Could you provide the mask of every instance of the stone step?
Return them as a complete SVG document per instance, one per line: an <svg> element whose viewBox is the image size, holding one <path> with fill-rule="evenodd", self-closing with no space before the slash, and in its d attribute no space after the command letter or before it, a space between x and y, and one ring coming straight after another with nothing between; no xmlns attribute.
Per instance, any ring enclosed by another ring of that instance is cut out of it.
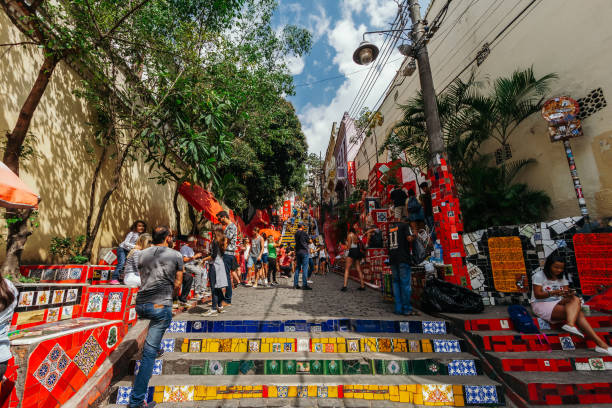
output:
<svg viewBox="0 0 612 408"><path fill-rule="evenodd" d="M536 351L563 350L595 348L595 343L589 340L567 333L555 333L547 334L545 339L543 336L535 334L520 334L512 335L504 331L499 332L483 332L487 335L482 335L477 332L472 332L478 345L486 351L505 352L519 352ZM612 342L612 332L597 330L598 334L610 345ZM550 344L546 343L546 339Z"/></svg>
<svg viewBox="0 0 612 408"><path fill-rule="evenodd" d="M236 359L226 353L221 357L209 354L195 353L186 356L175 353L167 353L162 358L155 361L153 375L258 375L328 375L357 374L380 375L482 375L482 367L480 361L466 353L455 353L451 356L440 357L419 353L419 357L404 355L392 358L387 355L368 356L364 355L347 357L339 354L333 357L318 358L311 356L303 356L290 358L286 356L280 357L269 356L259 359L248 358ZM136 373L140 366L140 360L132 360L129 371Z"/></svg>
<svg viewBox="0 0 612 408"><path fill-rule="evenodd" d="M482 398L488 397L492 403L504 405L502 388L495 382L483 376L473 377L461 376L370 376L358 375L329 377L325 376L309 376L306 383L304 379L282 376L267 376L263 382L263 377L240 376L236 377L200 376L194 382L194 376L153 376L149 384L148 399L158 402L189 402L211 400L250 398L254 397L264 399L289 398L307 399L314 398L377 400L382 401L411 403L419 405L465 406L467 401L470 405L482 405ZM109 402L125 404L129 397L133 378L128 377L116 384L111 391Z"/></svg>
<svg viewBox="0 0 612 408"><path fill-rule="evenodd" d="M605 370L609 372L612 371L612 356L607 356L590 349L579 349L571 351L555 351L545 354L525 352L520 353L504 352L497 352L487 353L488 360L504 372L526 371L527 372L558 372L581 371L598 371Z"/></svg>
<svg viewBox="0 0 612 408"><path fill-rule="evenodd" d="M594 372L575 372L514 372L510 375L506 375L506 381L513 390L517 392L531 404L538 405L549 405L582 404L586 406L593 406L597 404L612 404L612 371Z"/></svg>

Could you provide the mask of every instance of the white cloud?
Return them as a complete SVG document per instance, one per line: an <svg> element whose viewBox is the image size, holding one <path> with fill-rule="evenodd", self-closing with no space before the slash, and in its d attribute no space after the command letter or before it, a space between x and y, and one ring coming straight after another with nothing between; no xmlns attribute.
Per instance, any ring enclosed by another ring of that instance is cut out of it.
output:
<svg viewBox="0 0 612 408"><path fill-rule="evenodd" d="M329 29L331 23L331 19L327 15L325 8L319 3L315 7L318 12L317 14L309 14L307 21L307 29L311 32L312 36L313 43L315 43L321 39L326 34Z"/></svg>
<svg viewBox="0 0 612 408"><path fill-rule="evenodd" d="M301 74L304 70L305 64L303 57L295 56L288 56L286 57L285 58L285 62L288 68L291 75L293 76Z"/></svg>
<svg viewBox="0 0 612 408"><path fill-rule="evenodd" d="M361 36L364 31L376 29L390 21L386 21L390 15L392 20L397 9L394 2L390 2L394 9L384 6L388 2L384 0L374 0L375 6L364 0L345 0L342 6L342 16L327 33L328 44L333 50L329 57L341 74L352 73L360 68L352 60L352 55L361 40ZM347 77L343 83L337 88L334 96L330 102L317 105L307 104L298 114L309 145L310 152L325 152L333 122L340 122L344 112L349 110L368 72L364 71ZM394 76L401 63L399 52L394 50L388 61L399 59L393 63L389 63L384 67L380 76L372 88L369 97L353 111L362 106L368 106L372 108ZM373 24L367 27L362 24L356 27L352 14L365 11ZM372 41L382 46L382 40L373 36ZM327 84L315 84L325 92Z"/></svg>

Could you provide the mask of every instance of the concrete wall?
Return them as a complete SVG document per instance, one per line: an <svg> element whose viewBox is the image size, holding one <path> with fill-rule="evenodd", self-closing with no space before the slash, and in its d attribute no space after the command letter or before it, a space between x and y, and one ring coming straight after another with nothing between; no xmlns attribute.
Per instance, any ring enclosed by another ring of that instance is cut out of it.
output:
<svg viewBox="0 0 612 408"><path fill-rule="evenodd" d="M553 72L559 74L559 79L553 83L550 96L566 95L578 99L586 96L592 90L601 87L609 105L583 120L584 136L571 141L588 208L593 216L612 216L612 78L610 71L612 56L606 45L612 44L612 27L608 21L612 11L612 2L605 0L591 0L587 2L538 0L500 36L493 42L494 38L529 4L531 0L482 0L477 2L453 1L443 23L428 45L436 90L440 92L462 71L475 56L485 42L491 43L491 52L482 65L473 64L460 76L465 79L474 71L479 79L485 81L509 75L515 70L533 66L537 77ZM535 158L538 162L522 172L519 181L526 182L530 187L547 191L554 205L548 219L580 215L563 147L560 143L550 143L547 133L546 124L539 114L534 114L519 127L510 139L514 159ZM385 118L384 124L376 128L379 146L402 116L397 106L413 97L420 87L417 72L410 77L398 76L380 109ZM374 144L366 139L357 156L359 179L367 178L367 157L374 164ZM433 0L426 19L431 21L447 1ZM500 146L494 142L487 142L483 147L482 152L492 152Z"/></svg>
<svg viewBox="0 0 612 408"><path fill-rule="evenodd" d="M30 131L36 138L35 149L38 157L24 164L19 174L26 184L38 192L42 199L39 208L39 226L27 242L22 258L25 263L52 262L47 250L52 236L73 236L84 234L92 176L95 166L87 146L94 146L91 127L86 123L91 122L90 113L84 102L72 93L79 85L79 77L66 65L60 62L31 122ZM161 186L149 178L148 167L138 160L125 165L122 184L112 197L105 213L95 248L116 246L124 237L134 219L143 219L151 226L159 224L174 226L174 214L172 208L173 186ZM42 60L42 54L38 48L31 46L22 46L9 49L0 47L0 131L4 133L14 127L19 111L35 80ZM13 43L26 40L24 36L16 29L4 13L0 11L0 43ZM113 166L110 160L102 172L102 187L107 186L112 176ZM186 203L180 198L182 211L186 210ZM0 258L4 258L4 248L0 248ZM188 215L183 212L183 224Z"/></svg>

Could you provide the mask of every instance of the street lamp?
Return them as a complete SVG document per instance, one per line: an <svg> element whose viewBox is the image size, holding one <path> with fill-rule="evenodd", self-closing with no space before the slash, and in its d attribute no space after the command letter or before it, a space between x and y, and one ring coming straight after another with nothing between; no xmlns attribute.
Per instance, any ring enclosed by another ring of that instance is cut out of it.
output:
<svg viewBox="0 0 612 408"><path fill-rule="evenodd" d="M353 55L353 60L356 64L361 65L367 65L376 59L379 53L379 50L377 46L373 44L366 41L362 41L359 46L355 51Z"/></svg>

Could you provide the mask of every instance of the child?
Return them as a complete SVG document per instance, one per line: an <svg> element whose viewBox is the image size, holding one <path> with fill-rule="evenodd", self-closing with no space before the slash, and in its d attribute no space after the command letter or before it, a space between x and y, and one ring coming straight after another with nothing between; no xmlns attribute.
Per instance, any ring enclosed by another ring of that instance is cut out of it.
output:
<svg viewBox="0 0 612 408"><path fill-rule="evenodd" d="M17 303L19 293L13 284L7 279L0 277L0 384L6 371L8 363L12 356L10 349L10 344L8 334L15 307Z"/></svg>
<svg viewBox="0 0 612 408"><path fill-rule="evenodd" d="M547 258L543 269L535 271L532 277L532 289L531 306L535 315L549 322L564 322L562 329L577 336L584 338L585 336L596 343L595 351L603 354L612 355L612 349L593 329L581 311L581 301L575 294L575 290L570 290L565 274L565 260L556 253L552 253Z"/></svg>
<svg viewBox="0 0 612 408"><path fill-rule="evenodd" d="M133 249L128 253L125 265L125 269L124 284L130 287L140 287L141 283L138 267L139 255L141 251L152 246L152 235L145 233L140 235Z"/></svg>
<svg viewBox="0 0 612 408"><path fill-rule="evenodd" d="M120 275L123 270L128 253L133 249L140 235L146 231L146 223L141 220L137 220L132 225L129 232L123 242L117 247L117 265L112 275L112 279L109 283L112 285L120 285L119 279Z"/></svg>

